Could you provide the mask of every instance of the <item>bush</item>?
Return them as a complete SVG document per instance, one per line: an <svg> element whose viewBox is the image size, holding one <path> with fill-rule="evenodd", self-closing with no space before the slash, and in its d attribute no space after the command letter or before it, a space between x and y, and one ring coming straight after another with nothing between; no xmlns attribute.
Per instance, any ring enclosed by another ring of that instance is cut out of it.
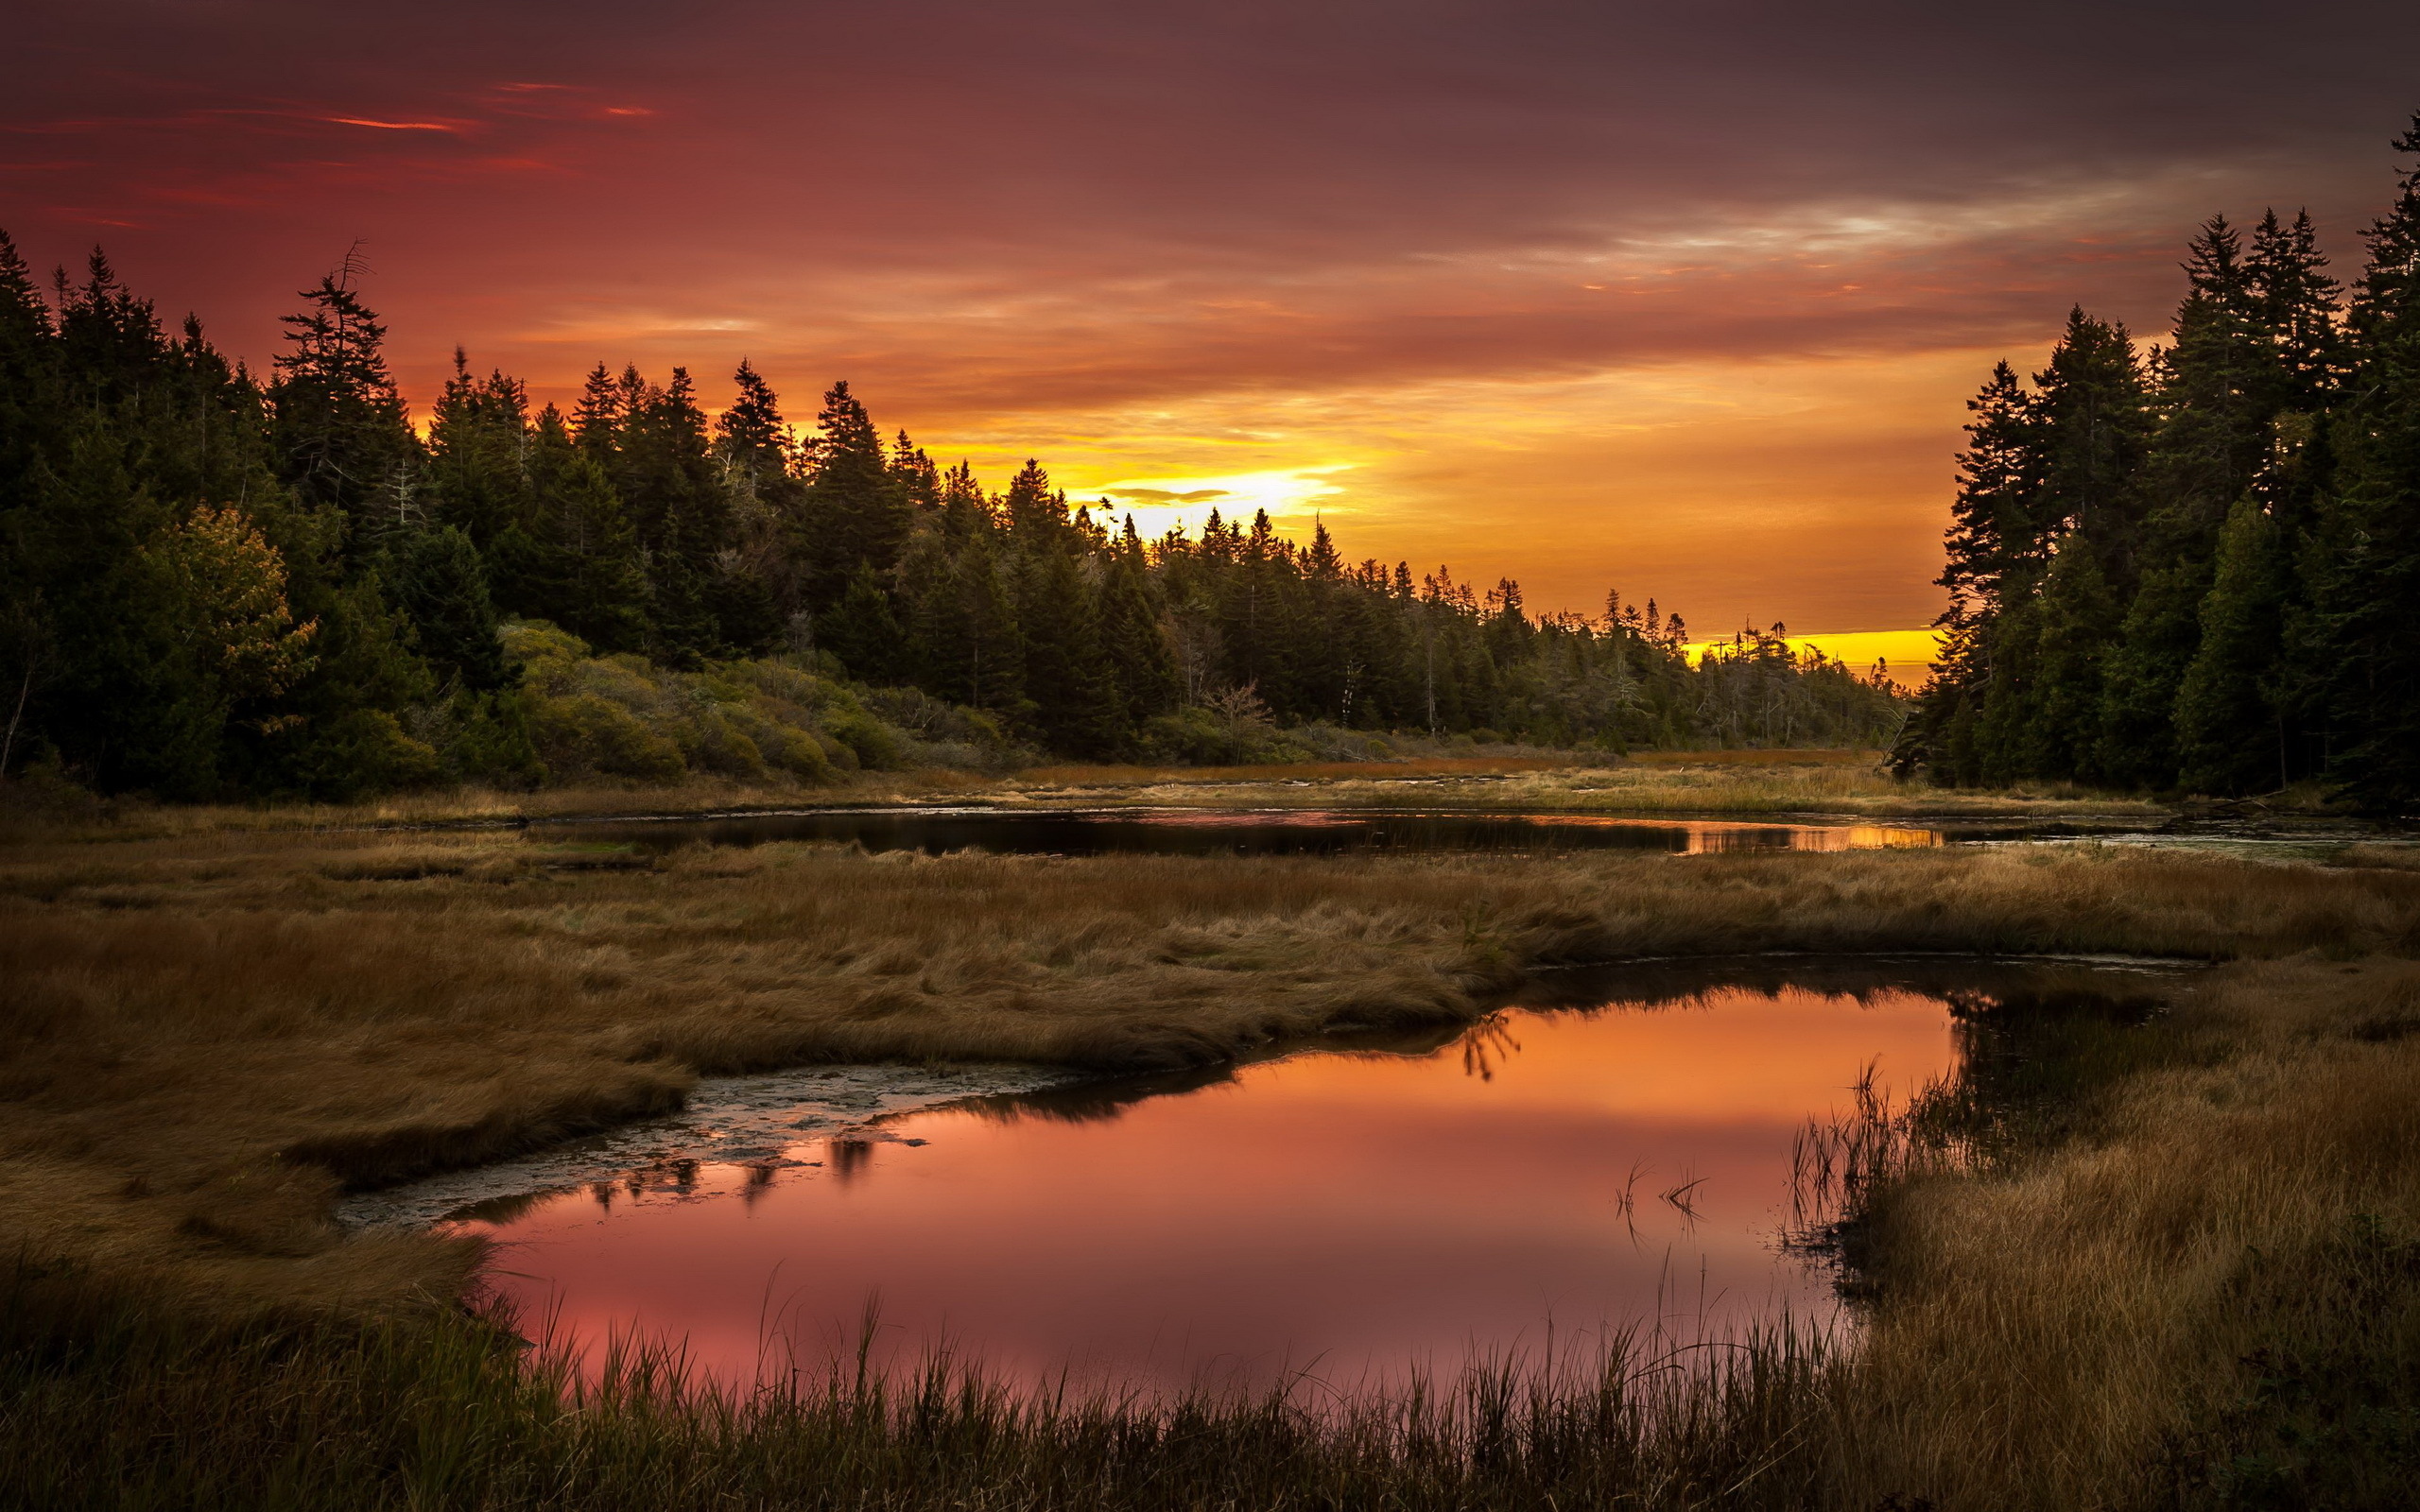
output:
<svg viewBox="0 0 2420 1512"><path fill-rule="evenodd" d="M565 697L536 696L530 725L535 745L550 774L560 781L591 775L624 777L644 781L669 782L681 778L687 770L680 747L653 731L625 706L590 693Z"/></svg>
<svg viewBox="0 0 2420 1512"><path fill-rule="evenodd" d="M312 730L306 744L296 755L292 769L310 797L344 802L382 791L427 785L444 775L443 762L433 746L406 732L394 715L383 710L355 709Z"/></svg>
<svg viewBox="0 0 2420 1512"><path fill-rule="evenodd" d="M531 753L526 768L512 765L501 702L481 749L489 765L561 782L604 777L641 782L672 782L697 771L759 782L780 776L813 783L831 783L839 772L904 769L924 765L1003 768L1024 755L989 717L908 689L864 690L830 675L827 660L790 655L726 662L695 673L661 667L630 653L597 657L581 640L542 621L507 626L502 637L524 679L523 707Z"/></svg>

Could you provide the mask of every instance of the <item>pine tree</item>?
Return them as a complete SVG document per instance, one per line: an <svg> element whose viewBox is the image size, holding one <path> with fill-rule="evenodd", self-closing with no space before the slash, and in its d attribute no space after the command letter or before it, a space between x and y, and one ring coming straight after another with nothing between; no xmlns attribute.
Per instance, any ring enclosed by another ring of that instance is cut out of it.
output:
<svg viewBox="0 0 2420 1512"><path fill-rule="evenodd" d="M2339 308L2341 286L2326 271L2326 259L2317 250L2316 232L2307 212L2298 212L2291 225L2282 225L2272 210L2257 226L2246 266L2261 328L2270 343L2276 392L2272 402L2275 408L2307 411L2321 409L2331 396L2343 361Z"/></svg>
<svg viewBox="0 0 2420 1512"><path fill-rule="evenodd" d="M2012 599L2020 600L2033 590L2046 562L2054 522L2041 518L2041 437L2031 396L2011 366L2002 360L1975 398L1968 401L1967 446L1958 456L1958 487L1945 543L1946 564L1937 582L1948 590L1948 603L1937 622L1948 647L1894 747L1891 762L1903 775L1924 767L1937 779L1971 784L1980 777L1972 761L1955 757L1947 746L1952 729L1963 731L1971 753L1971 735L1992 676L1988 654L1995 621Z"/></svg>
<svg viewBox="0 0 2420 1512"><path fill-rule="evenodd" d="M744 358L733 376L738 394L716 421L717 449L728 468L743 475L751 485L760 488L789 473L796 446L772 388Z"/></svg>
<svg viewBox="0 0 2420 1512"><path fill-rule="evenodd" d="M1000 509L1001 521L1012 539L1021 543L1039 543L1052 539L1068 524L1064 495L1053 490L1046 472L1035 459L1028 458L1008 487Z"/></svg>
<svg viewBox="0 0 2420 1512"><path fill-rule="evenodd" d="M2122 327L2092 318L2074 309L2027 406L2035 425L2028 472L2039 487L2025 514L2029 526L2056 543L2051 568L2038 593L2021 598L2005 580L1983 644L1991 674L1979 726L1996 748L1988 780L2031 776L2090 780L2100 775L2106 679L2104 652L2135 589L2141 510L2140 475L2152 421L2140 364Z"/></svg>
<svg viewBox="0 0 2420 1512"><path fill-rule="evenodd" d="M37 494L36 475L57 415L56 342L50 314L13 242L0 231L0 778L5 778L24 747L19 737L34 729L25 719L38 687L57 680L61 656L44 591L43 566L33 558L26 528Z"/></svg>
<svg viewBox="0 0 2420 1512"><path fill-rule="evenodd" d="M581 450L601 463L611 463L617 447L619 427L624 418L623 390L601 360L586 378L582 396L576 408L572 430L573 438Z"/></svg>
<svg viewBox="0 0 2420 1512"><path fill-rule="evenodd" d="M507 533L489 556L490 578L500 583L497 598L512 611L554 622L604 652L638 651L648 644L649 590L638 538L602 464L576 444L560 413L549 405L531 431L530 468L534 503L530 522Z"/></svg>
<svg viewBox="0 0 2420 1512"><path fill-rule="evenodd" d="M2034 408L2042 422L2039 515L2052 533L2070 531L2081 537L2111 587L2125 593L2134 584L2142 505L2140 479L2153 422L2149 387L2130 336L2122 325L2093 319L2075 308L2044 372L2036 375Z"/></svg>

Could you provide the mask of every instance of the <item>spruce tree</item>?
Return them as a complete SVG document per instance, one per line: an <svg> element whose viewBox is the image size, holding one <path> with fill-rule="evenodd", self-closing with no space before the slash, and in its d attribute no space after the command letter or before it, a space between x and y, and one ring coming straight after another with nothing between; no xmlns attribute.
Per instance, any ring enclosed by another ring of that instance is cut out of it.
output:
<svg viewBox="0 0 2420 1512"><path fill-rule="evenodd" d="M2318 600L2335 669L2332 715L2342 744L2339 769L2349 796L2368 810L2397 813L2420 803L2420 617L2412 609L2420 600L2420 163L2400 171L2394 201L2365 235L2369 261L2348 307L2346 395L2331 425L2339 492L2331 510L2341 555L2322 566ZM2393 145L2399 153L2420 154L2420 113Z"/></svg>
<svg viewBox="0 0 2420 1512"><path fill-rule="evenodd" d="M530 522L506 534L489 558L492 580L509 579L512 588L497 595L513 611L552 621L605 652L639 651L648 644L649 590L638 537L602 464L577 444L560 413L548 405L531 430L530 467L534 503Z"/></svg>
<svg viewBox="0 0 2420 1512"><path fill-rule="evenodd" d="M424 480L431 518L459 527L475 545L486 548L507 530L529 522L534 502L528 467L529 423L526 392L520 382L495 370L483 380L471 377L464 352L456 348L455 369L433 409Z"/></svg>
<svg viewBox="0 0 2420 1512"><path fill-rule="evenodd" d="M1097 590L1073 551L1054 542L1023 551L1018 575L1018 619L1024 641L1024 696L1032 704L1032 726L1050 749L1073 756L1103 756L1115 752L1131 735L1100 637Z"/></svg>
<svg viewBox="0 0 2420 1512"><path fill-rule="evenodd" d="M999 513L1003 526L1019 545L1035 545L1054 539L1068 524L1064 495L1053 490L1046 472L1035 459L1029 458L1011 480L1002 499Z"/></svg>
<svg viewBox="0 0 2420 1512"><path fill-rule="evenodd" d="M2098 766L2111 780L2129 786L2166 786L2175 779L2179 758L2172 718L2179 689L2196 654L2203 601L2209 592L2217 541L2230 505L2247 490L2268 449L2270 420L2282 395L2277 351L2236 232L2221 216L2204 224L2187 254L2188 293L2177 316L2175 343L2159 359L2158 429L2145 461L2143 490L2149 507L2143 523L2139 583L2111 658Z"/></svg>
<svg viewBox="0 0 2420 1512"><path fill-rule="evenodd" d="M601 359L587 376L581 399L576 407L571 433L579 449L600 463L611 463L617 447L619 427L624 417L623 390Z"/></svg>
<svg viewBox="0 0 2420 1512"><path fill-rule="evenodd" d="M881 581L892 572L907 543L910 513L907 492L892 473L879 435L844 381L828 391L821 408L797 527L797 551L803 566L805 600L821 612L838 603L861 562Z"/></svg>
<svg viewBox="0 0 2420 1512"><path fill-rule="evenodd" d="M2041 518L2041 437L2031 396L2009 363L2001 361L1978 394L1968 401L1967 447L1958 455L1958 485L1945 542L1946 562L1937 583L1948 590L1948 603L1935 623L1945 633L1945 651L1890 758L1903 775L1924 767L1938 781L1972 783L1981 779L1973 760L1971 736L1990 678L1989 648L1995 623L2010 602L2030 595L2046 562L2053 523ZM1947 747L1952 729L1964 731L1963 759Z"/></svg>
<svg viewBox="0 0 2420 1512"><path fill-rule="evenodd" d="M2035 436L2038 491L2027 516L2057 542L2053 565L2032 603L2003 602L1986 642L1992 673L1981 718L1986 734L2011 743L1996 753L1995 781L2024 775L2091 781L2100 776L2107 647L2136 586L2141 518L2140 472L2152 427L2149 395L2139 362L2123 327L2093 319L2077 307L2036 384L2029 410L2039 424Z"/></svg>
<svg viewBox="0 0 2420 1512"><path fill-rule="evenodd" d="M505 661L483 563L470 537L458 527L446 525L391 535L378 561L378 577L388 599L408 618L414 629L417 650L439 677L473 693L487 693L514 684L519 678Z"/></svg>
<svg viewBox="0 0 2420 1512"><path fill-rule="evenodd" d="M276 357L269 393L281 473L304 507L326 505L340 508L354 523L354 550L366 553L384 529L411 527L420 518L416 494L422 452L384 357L385 328L353 286L360 269L350 255L342 266L302 293L307 308L281 318L291 349Z"/></svg>
<svg viewBox="0 0 2420 1512"><path fill-rule="evenodd" d="M2274 789L2287 782L2282 713L2272 693L2280 643L2282 604L2291 568L2277 525L2251 496L2244 497L2230 513L2219 545L2212 585L2202 608L2199 648L2181 684L2175 707L2181 785L2195 793L2238 794Z"/></svg>
<svg viewBox="0 0 2420 1512"><path fill-rule="evenodd" d="M892 610L890 597L869 562L858 562L841 597L819 619L817 644L838 658L851 677L869 683L890 683L898 680L908 672L907 641Z"/></svg>
<svg viewBox="0 0 2420 1512"><path fill-rule="evenodd" d="M1119 704L1121 728L1130 732L1151 717L1171 711L1177 704L1178 676L1159 598L1150 576L1144 550L1130 515L1103 577L1100 597L1100 636L1105 646Z"/></svg>

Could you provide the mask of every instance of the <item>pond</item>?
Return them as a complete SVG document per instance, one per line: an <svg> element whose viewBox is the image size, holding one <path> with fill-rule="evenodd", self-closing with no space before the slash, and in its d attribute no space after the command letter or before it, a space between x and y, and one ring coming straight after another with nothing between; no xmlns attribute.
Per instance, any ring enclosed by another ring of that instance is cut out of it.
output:
<svg viewBox="0 0 2420 1512"><path fill-rule="evenodd" d="M1898 1100L1961 1071L1980 1005L2061 995L2136 1004L2161 989L2161 973L2119 967L1912 960L1876 962L1761 961L1566 972L1551 994L1458 1033L1326 1044L1221 1071L968 1099L735 1153L700 1152L548 1194L490 1203L455 1215L451 1228L498 1240L489 1280L534 1332L543 1324L589 1351L619 1333L684 1339L692 1362L728 1379L791 1365L818 1372L865 1341L879 1364L909 1364L940 1346L1017 1382L1072 1377L1153 1388L1262 1383L1292 1371L1341 1385L1457 1366L1469 1357L1569 1348L1626 1329L1686 1339L1787 1315L1821 1323L1842 1306L1828 1265L1789 1243L1794 1146L1808 1125L1850 1111L1860 1082Z"/></svg>
<svg viewBox="0 0 2420 1512"><path fill-rule="evenodd" d="M1541 851L1610 849L1690 854L1736 850L1832 850L1928 847L1997 831L1911 823L1792 823L1545 814L1494 814L1447 811L1133 808L1026 811L968 807L942 809L819 809L706 816L548 822L544 833L573 840L666 850L694 843L741 847L781 840L854 843L871 851L912 850L935 855L961 850L1071 855L1134 853L1194 855L1335 855L1358 852Z"/></svg>

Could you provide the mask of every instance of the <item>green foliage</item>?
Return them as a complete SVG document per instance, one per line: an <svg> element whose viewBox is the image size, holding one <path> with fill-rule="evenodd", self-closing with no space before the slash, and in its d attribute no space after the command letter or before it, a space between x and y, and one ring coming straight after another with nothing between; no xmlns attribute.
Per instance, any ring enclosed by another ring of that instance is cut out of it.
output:
<svg viewBox="0 0 2420 1512"><path fill-rule="evenodd" d="M2288 781L2279 729L2280 712L2270 684L2280 659L2282 605L2291 577L2280 529L2256 501L2246 497L2231 511L2220 542L2212 587L2202 607L2200 647L2178 690L2175 717L2184 784L2201 792L2238 793L2259 791Z"/></svg>
<svg viewBox="0 0 2420 1512"><path fill-rule="evenodd" d="M377 563L378 576L388 597L412 623L418 651L438 676L473 693L487 693L508 686L512 679L498 639L497 621L478 552L463 530L452 526L402 532L391 536Z"/></svg>
<svg viewBox="0 0 2420 1512"><path fill-rule="evenodd" d="M668 668L630 654L596 656L579 639L542 622L509 626L504 640L524 679L528 738L549 782L607 780L665 783L700 773L757 782L830 782L838 772L939 765L996 769L1022 755L995 726L970 712L952 710L910 691L869 692L787 659L735 661L694 671Z"/></svg>

